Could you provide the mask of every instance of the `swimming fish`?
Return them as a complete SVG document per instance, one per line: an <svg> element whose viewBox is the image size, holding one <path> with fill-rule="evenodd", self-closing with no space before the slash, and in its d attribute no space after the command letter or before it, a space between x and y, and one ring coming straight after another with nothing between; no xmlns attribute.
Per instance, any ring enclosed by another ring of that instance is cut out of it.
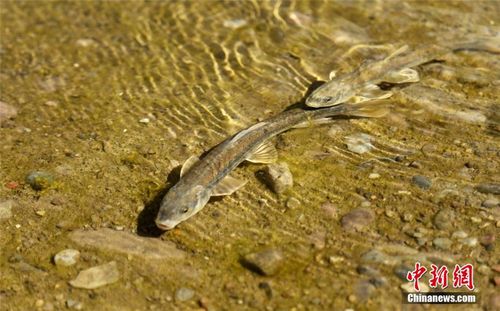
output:
<svg viewBox="0 0 500 311"><path fill-rule="evenodd" d="M410 83L419 81L419 76L417 71L411 68L428 62L438 58L451 51L455 52L465 50L485 51L491 53L499 53L500 49L500 36L492 36L490 37L477 37L472 42L455 43L451 43L444 46L430 45L424 48L412 50L406 45L399 48L383 60L367 62L363 64L354 71L338 76L334 73L330 75L330 80L319 87L306 99L306 105L312 107L324 107L333 106L345 102L358 103L369 100L388 98L392 96L392 92L383 90L377 85L384 81L393 84Z"/></svg>
<svg viewBox="0 0 500 311"><path fill-rule="evenodd" d="M202 159L192 156L185 162L181 169L181 178L167 193L162 200L156 220L156 224L160 229L169 230L196 214L203 208L212 196L222 196L229 195L245 185L246 181L236 179L228 174L245 160L257 163L273 163L277 158L277 151L269 139L292 128L308 127L308 125L326 122L337 116L380 117L386 114L387 110L383 101L374 101L362 104L345 104L329 107L315 109L305 108L294 108L283 112L262 122L257 123L227 139L208 152Z"/></svg>

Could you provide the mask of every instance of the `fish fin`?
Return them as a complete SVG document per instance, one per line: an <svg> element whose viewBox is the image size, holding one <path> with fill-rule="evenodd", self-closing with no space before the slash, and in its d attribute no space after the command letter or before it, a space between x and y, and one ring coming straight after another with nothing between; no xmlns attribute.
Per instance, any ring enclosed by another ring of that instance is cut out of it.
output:
<svg viewBox="0 0 500 311"><path fill-rule="evenodd" d="M274 145L271 141L267 141L263 143L262 143L253 153L246 158L247 161L255 163L272 163L276 162L278 156L277 151Z"/></svg>
<svg viewBox="0 0 500 311"><path fill-rule="evenodd" d="M222 179L213 190L212 192L212 196L223 196L230 195L242 187L247 183L247 181L238 179L229 175Z"/></svg>
<svg viewBox="0 0 500 311"><path fill-rule="evenodd" d="M256 124L255 124L250 127L246 129L242 130L235 135L231 140L231 142L234 142L238 140L246 134L250 132L267 124L266 122L260 122Z"/></svg>
<svg viewBox="0 0 500 311"><path fill-rule="evenodd" d="M420 80L418 72L416 70L409 68L404 68L398 71L392 71L390 72L381 79L382 81L395 84L406 83L417 82Z"/></svg>
<svg viewBox="0 0 500 311"><path fill-rule="evenodd" d="M382 99L376 100L369 101L359 104L355 104L349 105L349 111L345 114L352 116L364 117L377 118L385 116L389 112L388 103L389 101L386 99Z"/></svg>
<svg viewBox="0 0 500 311"><path fill-rule="evenodd" d="M350 103L354 104L372 100L376 100L385 99L390 97L394 94L393 93L389 91L384 91L380 89L377 85L373 84L369 84L367 85L361 89L361 91L354 96L349 99L349 103Z"/></svg>
<svg viewBox="0 0 500 311"><path fill-rule="evenodd" d="M409 49L409 47L408 45L404 45L402 46L392 53L387 57L383 60L386 61L391 60L393 58L405 52Z"/></svg>
<svg viewBox="0 0 500 311"><path fill-rule="evenodd" d="M192 155L185 161L181 169L180 174L181 177L185 175L189 170L199 159L197 156L193 155Z"/></svg>

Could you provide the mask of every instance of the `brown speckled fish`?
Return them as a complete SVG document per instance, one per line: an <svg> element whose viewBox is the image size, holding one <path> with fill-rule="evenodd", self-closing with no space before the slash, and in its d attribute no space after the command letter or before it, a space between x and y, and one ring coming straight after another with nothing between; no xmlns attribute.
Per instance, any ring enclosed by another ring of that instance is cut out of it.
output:
<svg viewBox="0 0 500 311"><path fill-rule="evenodd" d="M219 196L230 195L247 183L230 176L229 173L245 160L257 163L271 163L277 159L277 152L274 146L269 142L270 138L289 129L296 127L303 127L309 124L320 123L337 116L379 117L387 113L381 102L370 102L363 104L339 105L332 107L313 109L306 109L296 108L285 111L276 116L254 125L238 133L219 144L200 160L196 157L191 157L186 161L181 170L181 179L170 189L163 199L156 220L156 224L160 229L169 230L199 212L206 204L211 196Z"/></svg>

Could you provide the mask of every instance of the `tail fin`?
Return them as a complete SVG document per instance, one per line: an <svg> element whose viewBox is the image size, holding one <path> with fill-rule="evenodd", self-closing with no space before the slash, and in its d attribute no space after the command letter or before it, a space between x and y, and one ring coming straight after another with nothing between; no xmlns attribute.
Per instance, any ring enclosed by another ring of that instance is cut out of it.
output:
<svg viewBox="0 0 500 311"><path fill-rule="evenodd" d="M379 118L385 116L390 111L388 104L390 101L386 99L382 99L380 100L374 100L361 103L357 104L347 104L346 106L347 110L346 114L350 116L354 116L372 118Z"/></svg>

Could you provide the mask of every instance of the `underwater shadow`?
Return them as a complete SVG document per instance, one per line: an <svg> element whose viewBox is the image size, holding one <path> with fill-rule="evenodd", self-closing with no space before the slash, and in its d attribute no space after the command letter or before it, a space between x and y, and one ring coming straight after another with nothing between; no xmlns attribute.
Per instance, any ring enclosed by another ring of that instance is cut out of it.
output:
<svg viewBox="0 0 500 311"><path fill-rule="evenodd" d="M155 223L155 219L158 213L160 206L162 200L168 191L179 179L180 174L181 166L177 166L170 172L167 178L167 183L168 185L156 194L153 199L146 203L144 209L140 213L137 220L137 233L139 236L152 237L158 237L162 235L165 231L158 228Z"/></svg>

